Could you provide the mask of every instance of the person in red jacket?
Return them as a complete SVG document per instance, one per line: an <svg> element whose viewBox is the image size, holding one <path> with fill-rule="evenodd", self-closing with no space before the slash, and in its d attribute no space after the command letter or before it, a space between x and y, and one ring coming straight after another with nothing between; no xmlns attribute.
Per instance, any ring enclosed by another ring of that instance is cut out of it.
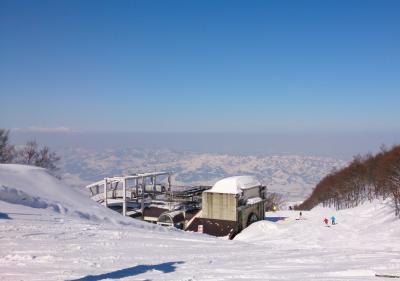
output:
<svg viewBox="0 0 400 281"><path fill-rule="evenodd" d="M329 220L326 218L324 218L323 222L324 222L326 226L328 226Z"/></svg>

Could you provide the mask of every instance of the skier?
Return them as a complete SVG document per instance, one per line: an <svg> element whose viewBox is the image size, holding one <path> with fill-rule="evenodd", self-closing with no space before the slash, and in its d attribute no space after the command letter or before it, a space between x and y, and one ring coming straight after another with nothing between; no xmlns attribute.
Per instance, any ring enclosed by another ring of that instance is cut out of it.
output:
<svg viewBox="0 0 400 281"><path fill-rule="evenodd" d="M336 220L335 216L332 216L331 219L331 224L334 225L336 224Z"/></svg>
<svg viewBox="0 0 400 281"><path fill-rule="evenodd" d="M325 217L323 221L324 222L326 226L328 226L329 220Z"/></svg>
<svg viewBox="0 0 400 281"><path fill-rule="evenodd" d="M299 218L301 221L302 217L302 212L300 212L299 214Z"/></svg>

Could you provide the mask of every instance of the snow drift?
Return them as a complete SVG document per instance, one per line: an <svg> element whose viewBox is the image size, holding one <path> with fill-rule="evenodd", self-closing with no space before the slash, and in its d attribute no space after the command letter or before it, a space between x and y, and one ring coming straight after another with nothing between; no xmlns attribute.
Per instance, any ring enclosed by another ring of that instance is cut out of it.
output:
<svg viewBox="0 0 400 281"><path fill-rule="evenodd" d="M0 200L6 202L34 208L47 209L57 213L98 222L108 222L125 225L126 224L136 225L141 227L156 228L160 230L166 230L163 228L121 216L121 215L93 201L80 190L71 187L67 185L53 176L45 169L37 167L14 164L0 164Z"/></svg>

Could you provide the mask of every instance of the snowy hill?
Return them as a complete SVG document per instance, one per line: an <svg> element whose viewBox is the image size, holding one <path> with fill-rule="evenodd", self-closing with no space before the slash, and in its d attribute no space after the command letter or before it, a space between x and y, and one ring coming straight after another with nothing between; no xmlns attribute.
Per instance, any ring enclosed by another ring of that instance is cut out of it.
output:
<svg viewBox="0 0 400 281"><path fill-rule="evenodd" d="M364 205L353 209L336 212L330 209L318 208L304 213L305 220L296 220L298 212L280 211L266 216L279 216L288 218L276 223L264 221L253 224L231 241L194 233L188 233L161 228L122 217L118 214L97 205L77 191L63 184L49 175L43 169L14 165L0 165L0 280L174 280L366 280L380 280L375 274L399 274L400 266L399 222L393 215L391 210L379 202ZM328 228L322 225L322 218L333 214L337 217L339 224Z"/></svg>
<svg viewBox="0 0 400 281"><path fill-rule="evenodd" d="M83 186L106 176L124 174L141 171L168 170L175 172L173 182L178 185L187 184L197 184L212 185L218 180L225 177L243 174L255 176L268 186L269 190L286 194L292 200L301 200L310 194L312 190L321 178L333 170L344 166L346 162L339 159L324 157L289 155L246 155L178 152L165 149L154 150L148 149L122 148L116 148L99 151L83 148L61 149L63 177L69 185Z"/></svg>
<svg viewBox="0 0 400 281"><path fill-rule="evenodd" d="M127 224L136 225L140 224L141 227L156 227L150 225L126 218L115 212L93 201L80 189L72 188L49 174L47 170L37 167L13 164L0 164L0 203L4 205L4 202L20 205L37 209L44 209L56 213L90 221L102 223L101 222L125 225ZM160 229L165 229L158 227Z"/></svg>

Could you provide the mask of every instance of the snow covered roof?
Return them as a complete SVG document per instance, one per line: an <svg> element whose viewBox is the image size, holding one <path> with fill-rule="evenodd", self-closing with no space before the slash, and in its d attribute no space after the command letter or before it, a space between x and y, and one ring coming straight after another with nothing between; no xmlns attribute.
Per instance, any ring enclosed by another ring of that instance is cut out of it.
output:
<svg viewBox="0 0 400 281"><path fill-rule="evenodd" d="M210 190L204 192L220 193L235 194L239 194L244 190L259 186L261 186L261 184L257 179L252 176L235 176L231 177L225 178L216 182Z"/></svg>

